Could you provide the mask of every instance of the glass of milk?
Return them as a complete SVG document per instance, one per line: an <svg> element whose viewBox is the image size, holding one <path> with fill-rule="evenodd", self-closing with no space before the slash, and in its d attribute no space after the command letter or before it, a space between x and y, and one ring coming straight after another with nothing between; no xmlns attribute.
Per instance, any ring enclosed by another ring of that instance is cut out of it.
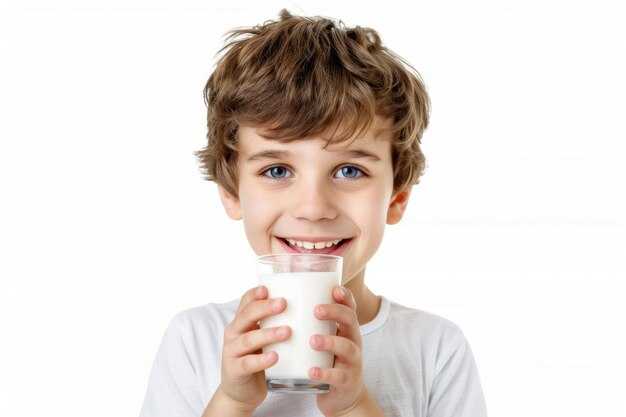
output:
<svg viewBox="0 0 626 417"><path fill-rule="evenodd" d="M336 322L319 320L314 315L314 310L317 304L333 304L332 291L335 286L341 283L342 257L319 254L278 254L258 257L257 264L259 285L265 285L268 289L270 298L282 297L286 299L287 307L285 311L262 320L260 324L262 328L289 325L292 332L289 340L264 347L263 352L276 351L279 358L275 365L265 370L268 391L279 393L324 393L329 391L330 385L313 381L308 378L309 367L333 368L334 356L328 352L315 351L309 344L310 337L315 334L336 335Z"/></svg>

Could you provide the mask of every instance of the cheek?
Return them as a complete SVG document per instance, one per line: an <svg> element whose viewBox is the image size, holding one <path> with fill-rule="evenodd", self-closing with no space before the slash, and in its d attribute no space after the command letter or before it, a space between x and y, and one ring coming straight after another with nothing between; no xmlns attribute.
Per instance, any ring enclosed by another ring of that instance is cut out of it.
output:
<svg viewBox="0 0 626 417"><path fill-rule="evenodd" d="M371 239L377 238L378 240L382 240L382 234L385 228L387 213L387 199L379 197L382 194L374 194L370 198L362 200L362 203L353 208L353 219L355 219L364 235L366 235Z"/></svg>
<svg viewBox="0 0 626 417"><path fill-rule="evenodd" d="M265 254L267 250L269 231L270 227L274 223L276 210L275 205L266 199L247 193L246 195L241 197L241 205L243 220L244 230L248 241L253 250L258 254L260 253Z"/></svg>

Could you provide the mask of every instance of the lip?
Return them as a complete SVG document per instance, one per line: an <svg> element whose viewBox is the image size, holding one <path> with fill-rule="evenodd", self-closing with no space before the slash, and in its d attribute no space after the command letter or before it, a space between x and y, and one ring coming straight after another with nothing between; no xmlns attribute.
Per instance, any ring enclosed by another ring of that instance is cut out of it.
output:
<svg viewBox="0 0 626 417"><path fill-rule="evenodd" d="M339 246L320 249L313 249L295 248L285 242L285 238L276 237L283 249L288 253L322 254L326 254L338 256L350 245L352 238L340 239L344 241ZM312 242L314 243L324 241L338 240L338 238L328 238L324 237L320 238L300 237L291 237L290 235L289 239Z"/></svg>

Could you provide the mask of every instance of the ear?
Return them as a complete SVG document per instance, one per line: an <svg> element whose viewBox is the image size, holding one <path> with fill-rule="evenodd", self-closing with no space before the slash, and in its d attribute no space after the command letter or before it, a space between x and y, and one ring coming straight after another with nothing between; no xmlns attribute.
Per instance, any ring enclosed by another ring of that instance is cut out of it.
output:
<svg viewBox="0 0 626 417"><path fill-rule="evenodd" d="M391 199L389 207L388 207L386 223L390 225L397 224L402 218L407 207L410 194L411 188L399 191L394 194Z"/></svg>
<svg viewBox="0 0 626 417"><path fill-rule="evenodd" d="M233 195L223 187L218 184L218 188L221 200L225 210L227 214L231 219L236 220L242 220L241 207L239 198Z"/></svg>

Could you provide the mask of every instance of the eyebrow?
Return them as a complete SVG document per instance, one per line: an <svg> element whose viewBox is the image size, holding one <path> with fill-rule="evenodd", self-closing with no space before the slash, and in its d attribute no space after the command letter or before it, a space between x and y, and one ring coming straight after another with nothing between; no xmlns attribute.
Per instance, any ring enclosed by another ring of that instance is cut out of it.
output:
<svg viewBox="0 0 626 417"><path fill-rule="evenodd" d="M253 154L246 159L246 161L253 161L270 159L271 160L278 160L287 158L289 155L289 151L273 150L265 150ZM365 150L359 149L353 149L351 150L343 151L339 152L344 156L351 159L358 159L362 158L369 159L375 161L379 161L382 159L374 153Z"/></svg>
<svg viewBox="0 0 626 417"><path fill-rule="evenodd" d="M381 159L379 156L374 153L365 150L359 149L352 149L354 150L350 150L343 152L343 153L350 158L363 158L370 159L374 161L380 161Z"/></svg>
<svg viewBox="0 0 626 417"><path fill-rule="evenodd" d="M290 153L286 151L272 150L267 150L252 154L245 160L250 161L268 159L282 159L286 158Z"/></svg>

